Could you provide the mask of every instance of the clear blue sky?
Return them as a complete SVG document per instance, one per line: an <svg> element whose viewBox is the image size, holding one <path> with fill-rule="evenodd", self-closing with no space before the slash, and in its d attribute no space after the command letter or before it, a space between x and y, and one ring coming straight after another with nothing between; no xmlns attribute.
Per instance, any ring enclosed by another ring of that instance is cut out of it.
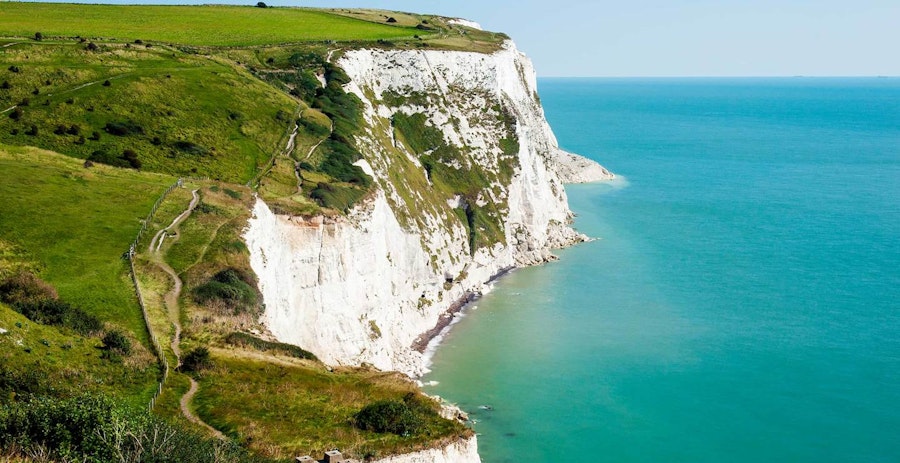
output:
<svg viewBox="0 0 900 463"><path fill-rule="evenodd" d="M900 0L704 0L686 1L642 0L455 0L268 0L267 4L280 6L367 7L457 16L480 22L486 29L505 32L532 58L540 76L811 76L900 75ZM222 3L255 4L255 1L212 0L207 2L186 0L173 2L144 0L138 3ZM132 3L136 2L94 0L95 3Z"/></svg>

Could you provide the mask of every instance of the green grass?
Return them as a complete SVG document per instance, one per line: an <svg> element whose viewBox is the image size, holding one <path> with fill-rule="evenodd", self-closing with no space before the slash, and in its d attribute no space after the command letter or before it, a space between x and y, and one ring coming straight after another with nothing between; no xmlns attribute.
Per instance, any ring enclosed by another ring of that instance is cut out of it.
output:
<svg viewBox="0 0 900 463"><path fill-rule="evenodd" d="M39 276L57 289L61 299L101 318L125 327L141 339L146 339L144 324L129 277L127 260L122 258L158 196L175 180L171 177L100 166L87 169L77 160L54 153L31 148L14 148L0 145L0 169L4 179L0 186L0 239L9 242L23 253L21 260L35 262L40 269Z"/></svg>
<svg viewBox="0 0 900 463"><path fill-rule="evenodd" d="M0 375L27 378L29 392L59 396L71 396L89 390L106 393L121 398L134 407L145 407L155 387L157 372L155 358L145 347L137 345L134 352L123 362L115 362L102 358L101 342L98 337L86 337L64 332L57 328L32 322L6 305L0 302L0 325L6 332L0 335ZM0 402L12 398L0 383Z"/></svg>
<svg viewBox="0 0 900 463"><path fill-rule="evenodd" d="M448 421L433 414L420 434L407 437L358 430L351 423L353 416L365 406L375 401L389 399L402 401L407 393L420 393L415 385L398 374L359 370L328 371L319 365L307 362L274 362L244 357L236 357L229 351L216 350L214 357L216 368L203 374L196 402L198 411L202 418L227 434L249 444L250 448L270 457L283 458L306 454L316 455L333 448L339 448L346 454L360 458L412 451L433 446L441 440L470 435L471 431L459 423Z"/></svg>
<svg viewBox="0 0 900 463"><path fill-rule="evenodd" d="M216 178L242 184L255 175L284 144L293 118L277 116L296 112L298 102L257 79L241 67L222 59L192 54L164 47L144 48L105 43L96 51L89 51L80 43L43 43L29 42L0 50L0 61L19 67L19 73L0 68L0 81L8 83L10 88L0 90L0 111L17 104L22 116L15 121L10 110L0 117L0 142L17 145L32 145L84 159L101 150L114 158L122 156L124 150L134 150L144 170L181 175ZM126 134L112 130L115 124L134 127ZM60 126L65 130L77 126L77 133L55 133ZM29 134L32 126L37 127L37 134Z"/></svg>
<svg viewBox="0 0 900 463"><path fill-rule="evenodd" d="M4 2L0 18L0 35L24 37L33 37L39 30L46 38L79 36L114 38L124 41L140 40L204 46L246 46L326 40L344 41L388 39L409 37L422 32L414 28L381 24L350 18L316 10L292 8L263 8L235 6L167 6L56 4Z"/></svg>

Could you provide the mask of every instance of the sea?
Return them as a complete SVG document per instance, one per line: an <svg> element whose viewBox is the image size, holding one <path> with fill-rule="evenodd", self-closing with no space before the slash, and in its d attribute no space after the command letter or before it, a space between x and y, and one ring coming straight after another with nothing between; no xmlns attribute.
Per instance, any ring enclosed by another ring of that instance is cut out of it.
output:
<svg viewBox="0 0 900 463"><path fill-rule="evenodd" d="M577 229L597 240L557 252L560 261L510 273L465 311L435 352L424 389L468 410L484 462L718 462L900 462L900 78L798 78L540 79L539 91L548 119L563 148L593 158L618 175L613 182L566 187Z"/></svg>

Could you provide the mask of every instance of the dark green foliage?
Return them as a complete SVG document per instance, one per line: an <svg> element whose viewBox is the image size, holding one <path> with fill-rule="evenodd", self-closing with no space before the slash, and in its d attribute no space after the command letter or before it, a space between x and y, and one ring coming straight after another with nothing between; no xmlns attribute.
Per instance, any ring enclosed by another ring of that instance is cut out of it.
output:
<svg viewBox="0 0 900 463"><path fill-rule="evenodd" d="M24 454L49 452L49 461L84 461L94 463L124 461L155 463L170 462L199 463L239 463L262 462L266 460L251 455L236 444L208 439L166 422L145 412L137 412L102 396L89 394L62 400L44 397L20 402L11 402L0 406L0 448L17 449Z"/></svg>
<svg viewBox="0 0 900 463"><path fill-rule="evenodd" d="M397 112L392 119L394 127L402 134L404 139L412 150L417 153L424 153L435 149L445 144L443 134L439 129L426 125L427 117L421 113L416 113L411 115L407 115L401 112Z"/></svg>
<svg viewBox="0 0 900 463"><path fill-rule="evenodd" d="M42 41L43 39L43 34L40 32L36 32L34 36L34 39L37 41Z"/></svg>
<svg viewBox="0 0 900 463"><path fill-rule="evenodd" d="M24 112L20 107L16 107L10 112L9 117L12 119L17 121L21 119L21 118L24 114Z"/></svg>
<svg viewBox="0 0 900 463"><path fill-rule="evenodd" d="M435 418L437 414L434 404L429 403L427 399L411 392L404 397L403 401L391 400L382 400L368 405L355 415L355 424L358 428L379 433L391 433L406 436L424 431L427 423Z"/></svg>
<svg viewBox="0 0 900 463"><path fill-rule="evenodd" d="M83 311L63 301L50 299L33 302L23 302L10 304L16 311L33 321L47 325L54 325L69 328L83 335L90 335L97 332L102 328L102 324L98 318Z"/></svg>
<svg viewBox="0 0 900 463"><path fill-rule="evenodd" d="M224 188L224 193L233 199L241 199L242 195L240 192L228 188Z"/></svg>
<svg viewBox="0 0 900 463"><path fill-rule="evenodd" d="M258 297L254 279L247 273L235 268L228 268L217 273L207 282L197 287L194 291L194 299L201 304L219 304L236 314L252 310L256 308Z"/></svg>
<svg viewBox="0 0 900 463"><path fill-rule="evenodd" d="M319 170L340 181L359 185L363 187L367 187L371 185L372 180L360 167L353 164L357 160L361 159L361 154L353 147L345 143L340 142L332 137L326 140L320 145L320 149L324 150L326 156L319 166Z"/></svg>
<svg viewBox="0 0 900 463"><path fill-rule="evenodd" d="M21 69L17 66L16 65L12 65L8 67L8 69L9 71L15 73L19 73Z"/></svg>
<svg viewBox="0 0 900 463"><path fill-rule="evenodd" d="M32 136L37 136L39 132L38 128L36 125L32 124L24 133L27 135Z"/></svg>
<svg viewBox="0 0 900 463"><path fill-rule="evenodd" d="M1 85L0 83L0 89L4 89L4 90L12 88L9 82L7 81L3 81Z"/></svg>
<svg viewBox="0 0 900 463"><path fill-rule="evenodd" d="M135 169L140 169L142 165L141 161L137 157L137 153L131 149L127 149L123 151L121 158L127 162L129 166Z"/></svg>
<svg viewBox="0 0 900 463"><path fill-rule="evenodd" d="M143 134L145 130L140 125L130 120L124 121L116 121L108 122L103 129L108 133L118 136L125 136Z"/></svg>
<svg viewBox="0 0 900 463"><path fill-rule="evenodd" d="M0 360L0 404L12 399L45 394L56 394L55 386L52 381L49 381L47 374L39 369L33 368L27 368L13 369L7 364L5 360ZM0 422L0 431L4 425ZM2 420L2 412L0 412L0 421ZM0 441L0 448L2 448L2 441Z"/></svg>
<svg viewBox="0 0 900 463"><path fill-rule="evenodd" d="M87 50L90 51L95 51L99 50L99 46L92 42L89 42L86 47Z"/></svg>
<svg viewBox="0 0 900 463"><path fill-rule="evenodd" d="M122 156L116 156L104 150L96 150L86 159L93 162L98 162L116 167L140 169L141 163L134 151L130 150L125 151Z"/></svg>
<svg viewBox="0 0 900 463"><path fill-rule="evenodd" d="M177 141L172 145L177 149L182 152L186 154L198 156L206 155L209 151L207 149L199 145L189 141Z"/></svg>
<svg viewBox="0 0 900 463"><path fill-rule="evenodd" d="M322 206L340 211L345 211L365 194L365 191L358 188L345 186L329 183L319 183L316 188L310 192L310 197L315 200Z"/></svg>
<svg viewBox="0 0 900 463"><path fill-rule="evenodd" d="M266 341L248 334L239 332L232 332L223 340L228 344L243 347L249 347L261 351L273 351L271 352L282 354L301 359L318 360L314 354L294 345L277 342Z"/></svg>
<svg viewBox="0 0 900 463"><path fill-rule="evenodd" d="M75 124L73 124L67 129L66 133L70 134L71 135L80 135L81 129L79 125Z"/></svg>
<svg viewBox="0 0 900 463"><path fill-rule="evenodd" d="M59 125L54 129L54 134L59 135L65 135L68 128L64 125Z"/></svg>
<svg viewBox="0 0 900 463"><path fill-rule="evenodd" d="M130 355L132 348L131 342L121 331L115 330L111 330L106 332L102 339L104 349L108 351L112 351L124 356Z"/></svg>
<svg viewBox="0 0 900 463"><path fill-rule="evenodd" d="M58 299L54 288L29 272L20 272L0 282L0 300L10 305L18 312L35 322L50 325L66 327L84 335L88 335L98 331L103 327L100 320L93 316Z"/></svg>
<svg viewBox="0 0 900 463"><path fill-rule="evenodd" d="M256 7L261 8L267 8L268 6L263 2L258 2L256 5Z"/></svg>
<svg viewBox="0 0 900 463"><path fill-rule="evenodd" d="M94 130L89 138L91 140L97 141L100 140L101 136L99 132L95 131Z"/></svg>
<svg viewBox="0 0 900 463"><path fill-rule="evenodd" d="M199 372L209 368L212 366L212 362L208 348L201 346L191 350L183 357L180 370L184 372Z"/></svg>

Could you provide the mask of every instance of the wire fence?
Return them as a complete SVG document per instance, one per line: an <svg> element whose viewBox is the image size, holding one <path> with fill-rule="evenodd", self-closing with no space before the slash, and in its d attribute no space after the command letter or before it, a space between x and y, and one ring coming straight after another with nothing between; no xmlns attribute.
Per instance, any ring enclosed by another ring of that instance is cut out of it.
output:
<svg viewBox="0 0 900 463"><path fill-rule="evenodd" d="M163 385L167 379L169 374L169 365L164 351L152 327L148 311L139 285L134 263L134 258L139 242L150 225L157 210L161 204L171 191L183 185L183 179L179 178L176 182L167 189L157 200L144 222L134 241L130 246L127 256L130 264L130 271L136 294L153 348L158 358L162 374L157 386L156 390L148 405L148 411L152 411L162 391Z"/></svg>

